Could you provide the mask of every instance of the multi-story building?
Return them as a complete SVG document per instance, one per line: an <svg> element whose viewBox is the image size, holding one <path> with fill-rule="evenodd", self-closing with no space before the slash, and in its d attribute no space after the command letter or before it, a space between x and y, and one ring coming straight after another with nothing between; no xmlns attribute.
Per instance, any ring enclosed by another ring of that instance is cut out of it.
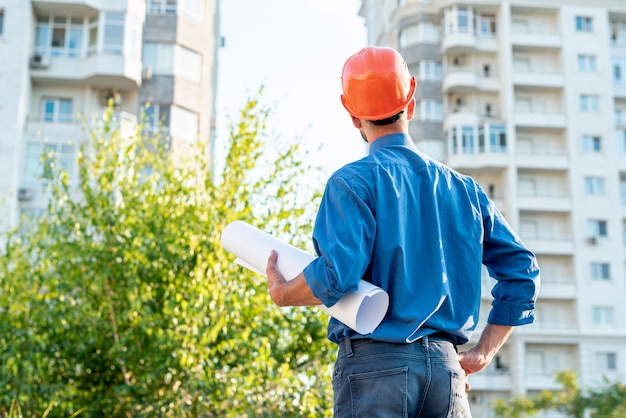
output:
<svg viewBox="0 0 626 418"><path fill-rule="evenodd" d="M173 149L184 149L185 144L195 141L207 141L211 150L214 141L217 64L219 0L0 0L0 200L0 230L15 225L21 212L35 214L44 210L46 203L41 181L46 168L41 156L52 151L60 164L74 180L77 176L76 157L81 142L87 139L82 127L95 115L100 115L109 104L113 105L122 129L132 129L145 116L145 128L160 126L171 138Z"/></svg>
<svg viewBox="0 0 626 418"><path fill-rule="evenodd" d="M490 401L516 394L534 394L543 389L555 389L554 372L568 369L578 371L581 388L600 384L603 377L626 380L626 242L626 2L619 0L505 0L363 0L360 14L365 18L369 44L397 47L418 80L416 116L409 129L418 148L479 181L528 246L538 255L543 277L535 324L518 328L489 368L471 378L470 398L475 416L488 417ZM484 274L482 329L490 303L490 287L495 281Z"/></svg>

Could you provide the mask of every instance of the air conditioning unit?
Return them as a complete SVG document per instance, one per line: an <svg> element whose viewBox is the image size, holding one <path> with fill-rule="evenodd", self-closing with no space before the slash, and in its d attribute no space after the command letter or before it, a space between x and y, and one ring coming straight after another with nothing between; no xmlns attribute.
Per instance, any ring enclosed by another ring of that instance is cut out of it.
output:
<svg viewBox="0 0 626 418"><path fill-rule="evenodd" d="M142 68L142 72L141 74L142 80L147 81L151 80L152 78L153 73L152 66L148 65L147 65Z"/></svg>
<svg viewBox="0 0 626 418"><path fill-rule="evenodd" d="M592 236L587 238L587 243L591 245L596 245L597 243L597 238L596 236Z"/></svg>
<svg viewBox="0 0 626 418"><path fill-rule="evenodd" d="M101 102L102 106L107 106L112 105L115 110L121 107L123 103L122 97L120 93L114 90L109 90L102 93Z"/></svg>
<svg viewBox="0 0 626 418"><path fill-rule="evenodd" d="M31 57L30 64L31 68L37 69L48 68L50 64L50 57L46 55L36 54Z"/></svg>
<svg viewBox="0 0 626 418"><path fill-rule="evenodd" d="M33 190L29 188L19 188L18 191L18 197L19 201L29 201L33 199Z"/></svg>

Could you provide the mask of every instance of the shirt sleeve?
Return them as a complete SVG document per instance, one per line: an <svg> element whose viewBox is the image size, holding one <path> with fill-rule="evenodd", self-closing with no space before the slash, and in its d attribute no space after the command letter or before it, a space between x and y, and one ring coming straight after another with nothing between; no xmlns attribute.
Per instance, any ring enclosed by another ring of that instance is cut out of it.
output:
<svg viewBox="0 0 626 418"><path fill-rule="evenodd" d="M478 185L480 202L483 213L484 234L483 251L483 263L487 268L491 277L495 278L497 282L492 289L492 294L494 298L488 319L489 323L500 325L515 326L527 324L534 322L534 310L540 286L540 270L535 255L526 247L518 236L508 224L504 217Z"/></svg>
<svg viewBox="0 0 626 418"><path fill-rule="evenodd" d="M367 270L373 249L376 230L376 223L373 213L368 205L366 192L353 183L349 184L343 177L332 176L327 184L318 212L313 233L313 243L318 257L303 270L305 278L314 295L327 307L331 307L347 293L357 290L359 282Z"/></svg>

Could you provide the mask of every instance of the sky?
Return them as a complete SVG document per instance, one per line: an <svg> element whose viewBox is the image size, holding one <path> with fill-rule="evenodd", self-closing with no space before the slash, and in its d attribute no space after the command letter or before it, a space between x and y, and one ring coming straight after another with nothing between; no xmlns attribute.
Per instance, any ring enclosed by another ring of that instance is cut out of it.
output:
<svg viewBox="0 0 626 418"><path fill-rule="evenodd" d="M361 0L220 0L221 32L226 45L218 51L217 126L216 162L223 153L223 139L228 133L228 120L236 120L238 112L250 97L263 85L262 103L270 107L269 131L277 133L285 141L300 141L310 150L307 165L318 166L328 175L343 165L366 155L365 145L340 102L341 86L341 71L345 60L365 46L367 37L363 18L357 16Z"/></svg>

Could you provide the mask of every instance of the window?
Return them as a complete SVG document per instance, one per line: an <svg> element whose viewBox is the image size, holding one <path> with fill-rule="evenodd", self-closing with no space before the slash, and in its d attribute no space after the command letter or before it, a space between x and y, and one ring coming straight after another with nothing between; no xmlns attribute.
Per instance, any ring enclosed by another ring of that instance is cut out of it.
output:
<svg viewBox="0 0 626 418"><path fill-rule="evenodd" d="M171 107L170 105L156 104L150 104L148 107L147 103L144 112L144 129L149 131L156 132L162 130L168 131L170 127L170 119Z"/></svg>
<svg viewBox="0 0 626 418"><path fill-rule="evenodd" d="M472 18L471 12L468 8L459 7L457 10L457 28L458 32L463 33L469 33L471 29L470 23Z"/></svg>
<svg viewBox="0 0 626 418"><path fill-rule="evenodd" d="M613 45L626 45L626 23L611 23L611 40Z"/></svg>
<svg viewBox="0 0 626 418"><path fill-rule="evenodd" d="M35 43L35 53L42 55L46 55L75 58L84 56L84 48L83 41L86 28L85 18L81 16L38 16L37 21Z"/></svg>
<svg viewBox="0 0 626 418"><path fill-rule="evenodd" d="M596 352L596 367L600 370L605 371L617 371L617 357L615 352Z"/></svg>
<svg viewBox="0 0 626 418"><path fill-rule="evenodd" d="M613 323L613 308L605 306L594 306L592 309L592 313L593 323L599 325L604 324L609 325Z"/></svg>
<svg viewBox="0 0 626 418"><path fill-rule="evenodd" d="M603 177L587 176L585 179L585 190L587 195L604 195L605 191L605 183Z"/></svg>
<svg viewBox="0 0 626 418"><path fill-rule="evenodd" d="M422 100L416 103L416 113L417 117L421 120L430 121L441 121L443 116L442 102L431 100Z"/></svg>
<svg viewBox="0 0 626 418"><path fill-rule="evenodd" d="M174 50L174 74L195 83L199 83L201 80L201 55L196 52L184 47L177 45Z"/></svg>
<svg viewBox="0 0 626 418"><path fill-rule="evenodd" d="M626 206L626 179L621 179L620 182L620 190L621 204L622 206Z"/></svg>
<svg viewBox="0 0 626 418"><path fill-rule="evenodd" d="M197 21L202 22L204 17L204 0L179 0L179 11L181 15L186 17Z"/></svg>
<svg viewBox="0 0 626 418"><path fill-rule="evenodd" d="M594 280L602 280L606 281L610 280L610 263L591 262L591 278Z"/></svg>
<svg viewBox="0 0 626 418"><path fill-rule="evenodd" d="M580 32L592 32L593 30L593 18L589 17L581 16L576 16L576 30Z"/></svg>
<svg viewBox="0 0 626 418"><path fill-rule="evenodd" d="M437 24L430 22L422 22L403 28L400 32L400 47L403 48L420 43L436 43L440 41L439 27Z"/></svg>
<svg viewBox="0 0 626 418"><path fill-rule="evenodd" d="M198 133L199 121L197 113L187 110L177 106L173 106L171 109L171 116L170 133L172 137L189 141L194 141L198 139Z"/></svg>
<svg viewBox="0 0 626 418"><path fill-rule="evenodd" d="M588 231L589 237L607 237L608 235L607 220L603 220L589 219L588 222Z"/></svg>
<svg viewBox="0 0 626 418"><path fill-rule="evenodd" d="M613 79L614 83L619 84L626 84L626 57L613 57L613 63L612 67Z"/></svg>
<svg viewBox="0 0 626 418"><path fill-rule="evenodd" d="M110 54L122 54L124 46L124 23L125 15L122 13L112 13L108 12L105 14L104 25L104 39L103 52Z"/></svg>
<svg viewBox="0 0 626 418"><path fill-rule="evenodd" d="M478 15L476 18L477 22L476 27L477 25L478 36L488 38L495 37L496 31L496 19L494 15Z"/></svg>
<svg viewBox="0 0 626 418"><path fill-rule="evenodd" d="M201 55L196 52L178 45L171 44L151 43L145 43L143 47L143 60L145 65L151 66L153 74L174 75L184 78L192 82L199 83L201 80Z"/></svg>
<svg viewBox="0 0 626 418"><path fill-rule="evenodd" d="M176 14L176 0L147 0L147 9L148 13L155 14Z"/></svg>
<svg viewBox="0 0 626 418"><path fill-rule="evenodd" d="M474 154L474 128L471 126L462 126L461 131L462 153L467 154Z"/></svg>
<svg viewBox="0 0 626 418"><path fill-rule="evenodd" d="M3 34L4 28L4 10L1 10L0 8L0 36L4 35Z"/></svg>
<svg viewBox="0 0 626 418"><path fill-rule="evenodd" d="M71 122L73 118L72 109L72 99L52 98L45 98L42 102L42 120L45 122L57 122L66 123Z"/></svg>
<svg viewBox="0 0 626 418"><path fill-rule="evenodd" d="M59 168L68 174L69 178L73 178L76 159L75 148L73 144L51 143L41 143L31 142L26 144L26 155L25 159L23 185L32 187L40 185L42 181L51 179L54 173L53 167Z"/></svg>
<svg viewBox="0 0 626 418"><path fill-rule="evenodd" d="M583 112L599 112L599 97L596 95L590 95L584 94L580 96L580 110Z"/></svg>
<svg viewBox="0 0 626 418"><path fill-rule="evenodd" d="M596 63L596 59L595 55L580 54L578 57L578 70L581 72L594 72L597 70Z"/></svg>
<svg viewBox="0 0 626 418"><path fill-rule="evenodd" d="M417 79L425 81L441 81L441 64L438 62L425 60L420 62L418 68Z"/></svg>
<svg viewBox="0 0 626 418"><path fill-rule="evenodd" d="M506 152L506 128L504 125L486 124L484 126L480 126L478 130L479 152ZM489 142L488 144L489 148L487 150L485 143L485 138L488 137Z"/></svg>
<svg viewBox="0 0 626 418"><path fill-rule="evenodd" d="M597 153L601 152L602 143L600 136L583 135L582 140L583 147L583 151L587 153Z"/></svg>

